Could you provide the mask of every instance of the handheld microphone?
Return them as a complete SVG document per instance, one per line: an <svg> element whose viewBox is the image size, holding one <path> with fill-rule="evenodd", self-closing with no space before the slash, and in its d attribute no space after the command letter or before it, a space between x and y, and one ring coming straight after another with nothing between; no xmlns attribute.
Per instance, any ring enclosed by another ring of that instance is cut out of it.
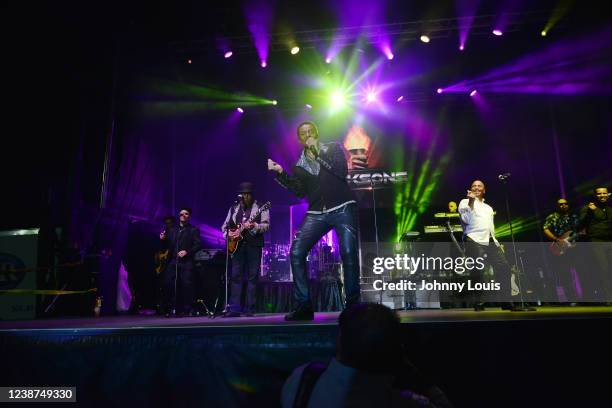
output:
<svg viewBox="0 0 612 408"><path fill-rule="evenodd" d="M316 157L320 154L319 153L315 146L311 146L308 148L312 154Z"/></svg>
<svg viewBox="0 0 612 408"><path fill-rule="evenodd" d="M505 173L498 175L498 179L501 181L508 179L511 175L511 174L512 173L508 172L506 173Z"/></svg>

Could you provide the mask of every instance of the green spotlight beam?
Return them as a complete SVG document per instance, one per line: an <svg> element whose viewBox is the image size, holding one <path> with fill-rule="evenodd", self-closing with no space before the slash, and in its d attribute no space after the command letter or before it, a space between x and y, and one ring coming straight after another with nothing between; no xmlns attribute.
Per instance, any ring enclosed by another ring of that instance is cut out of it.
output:
<svg viewBox="0 0 612 408"><path fill-rule="evenodd" d="M560 0L556 5L550 17L542 31L542 35L546 36L551 29L557 24L559 20L564 17L572 6L575 0Z"/></svg>
<svg viewBox="0 0 612 408"><path fill-rule="evenodd" d="M273 100L256 96L246 93L242 93L230 92L205 86L198 85L181 82L162 80L153 80L151 88L155 91L162 100L153 101L147 102L145 108L149 113L166 114L187 113L208 110L216 110L233 109L239 106L243 107L274 104Z"/></svg>
<svg viewBox="0 0 612 408"><path fill-rule="evenodd" d="M446 151L437 161L434 156L439 136L439 129L434 130L434 136L428 148L425 159L419 169L415 169L415 165L417 157L417 153L416 149L413 150L409 165L407 169L408 173L408 178L405 184L396 190L395 213L397 222L396 227L396 241L400 240L404 233L412 230L418 221L419 217L428 209L432 196L438 185L440 178L450 162L450 153ZM444 109L439 115L437 123L443 123L446 112ZM423 125L423 122L417 122L414 130L418 133Z"/></svg>
<svg viewBox="0 0 612 408"><path fill-rule="evenodd" d="M518 234L529 231L533 231L538 227L539 223L536 217L517 217L512 220L512 230L514 234ZM510 224L506 222L496 226L495 232L496 238L506 238L511 236L510 228Z"/></svg>

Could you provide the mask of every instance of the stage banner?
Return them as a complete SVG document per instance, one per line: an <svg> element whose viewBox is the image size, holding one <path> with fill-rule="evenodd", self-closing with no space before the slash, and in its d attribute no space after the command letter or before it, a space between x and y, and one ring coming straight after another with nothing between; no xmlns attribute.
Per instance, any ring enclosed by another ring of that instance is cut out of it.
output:
<svg viewBox="0 0 612 408"><path fill-rule="evenodd" d="M10 294L10 290L36 290L36 276L38 241L39 228L31 229L0 231L0 320L34 319L35 315L35 295Z"/></svg>
<svg viewBox="0 0 612 408"><path fill-rule="evenodd" d="M353 190L357 191L377 189L391 189L394 185L403 184L407 181L408 172L404 170L395 170L384 158L391 156L396 146L377 143L381 138L372 138L363 127L353 125L348 131L343 140L343 146L348 153L347 162L349 173L347 176L347 181L349 185ZM365 157L364 164L358 167L353 164L353 156Z"/></svg>

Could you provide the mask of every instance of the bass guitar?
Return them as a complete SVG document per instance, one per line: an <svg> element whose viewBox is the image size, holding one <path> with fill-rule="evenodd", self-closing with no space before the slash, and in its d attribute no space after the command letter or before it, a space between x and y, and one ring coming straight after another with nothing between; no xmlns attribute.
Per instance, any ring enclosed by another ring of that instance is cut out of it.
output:
<svg viewBox="0 0 612 408"><path fill-rule="evenodd" d="M551 243L549 247L549 251L556 256L560 256L564 254L567 250L574 247L577 235L574 231L568 231L561 235L559 240Z"/></svg>

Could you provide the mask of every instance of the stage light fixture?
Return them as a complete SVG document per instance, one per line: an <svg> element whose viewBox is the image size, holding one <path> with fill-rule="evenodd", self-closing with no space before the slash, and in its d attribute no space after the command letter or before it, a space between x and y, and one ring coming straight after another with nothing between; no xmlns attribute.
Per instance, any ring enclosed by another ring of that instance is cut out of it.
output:
<svg viewBox="0 0 612 408"><path fill-rule="evenodd" d="M325 60L326 63L329 64L331 63L332 59L331 57L327 57Z"/></svg>
<svg viewBox="0 0 612 408"><path fill-rule="evenodd" d="M421 34L420 39L423 43L429 43L430 41L430 37L426 35L422 35Z"/></svg>
<svg viewBox="0 0 612 408"><path fill-rule="evenodd" d="M266 61L262 61L261 63L261 67L264 68L268 67L267 66L267 62Z"/></svg>
<svg viewBox="0 0 612 408"><path fill-rule="evenodd" d="M272 102L272 105L277 105L278 101L277 103L277 100L272 100L271 104Z"/></svg>
<svg viewBox="0 0 612 408"><path fill-rule="evenodd" d="M188 59L187 62L188 64L192 64L192 60L190 59Z"/></svg>
<svg viewBox="0 0 612 408"><path fill-rule="evenodd" d="M544 29L542 32L541 30L541 35L542 37L546 37L547 33Z"/></svg>
<svg viewBox="0 0 612 408"><path fill-rule="evenodd" d="M401 102L404 98L403 95L397 98L397 102Z"/></svg>
<svg viewBox="0 0 612 408"><path fill-rule="evenodd" d="M293 46L295 47L292 47L290 52L291 52L292 55L295 55L299 53L300 49L298 46Z"/></svg>
<svg viewBox="0 0 612 408"><path fill-rule="evenodd" d="M313 107L309 104L305 104L305 108L309 110L313 109L311 108Z"/></svg>
<svg viewBox="0 0 612 408"><path fill-rule="evenodd" d="M492 32L494 35L499 36L503 35L503 32L499 29L494 29Z"/></svg>
<svg viewBox="0 0 612 408"><path fill-rule="evenodd" d="M226 59L230 58L233 54L233 52L231 51L227 51L226 53L225 51L224 58Z"/></svg>
<svg viewBox="0 0 612 408"><path fill-rule="evenodd" d="M236 109L240 114L244 113L244 111L241 107L237 107L237 109Z"/></svg>
<svg viewBox="0 0 612 408"><path fill-rule="evenodd" d="M437 88L436 92L439 94L441 94L443 91L443 89L441 88Z"/></svg>
<svg viewBox="0 0 612 408"><path fill-rule="evenodd" d="M475 89L471 91L469 95L472 97L476 95L477 94L477 90Z"/></svg>
<svg viewBox="0 0 612 408"><path fill-rule="evenodd" d="M377 100L377 96L375 92L373 91L368 91L366 97L366 101L369 103L375 102Z"/></svg>
<svg viewBox="0 0 612 408"><path fill-rule="evenodd" d="M459 50L462 51L465 49L464 45L463 44L459 46Z"/></svg>

